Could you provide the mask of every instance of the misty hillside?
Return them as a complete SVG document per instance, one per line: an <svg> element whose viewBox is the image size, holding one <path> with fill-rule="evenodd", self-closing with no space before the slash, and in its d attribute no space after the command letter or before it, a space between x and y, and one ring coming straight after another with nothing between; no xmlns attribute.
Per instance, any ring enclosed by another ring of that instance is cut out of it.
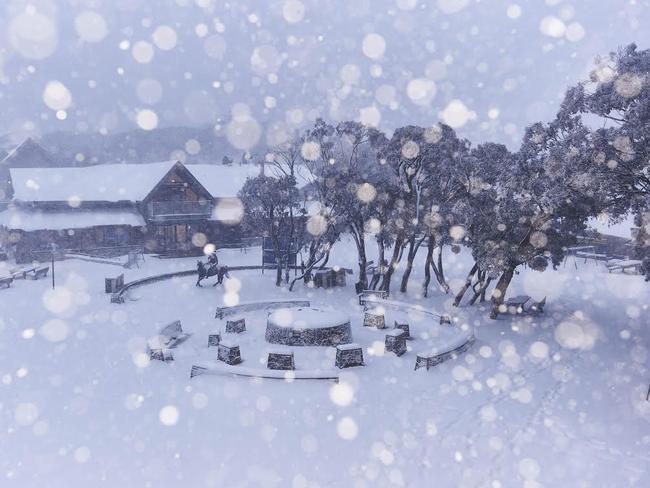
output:
<svg viewBox="0 0 650 488"><path fill-rule="evenodd" d="M151 131L135 130L109 135L92 133L53 132L45 135L37 141L54 156L56 160L66 165L81 165L122 162L131 163L143 163L175 159L191 163L220 163L226 154L236 162L241 161L242 153L233 149L225 138L217 136L211 127L200 128L176 127L155 129Z"/></svg>

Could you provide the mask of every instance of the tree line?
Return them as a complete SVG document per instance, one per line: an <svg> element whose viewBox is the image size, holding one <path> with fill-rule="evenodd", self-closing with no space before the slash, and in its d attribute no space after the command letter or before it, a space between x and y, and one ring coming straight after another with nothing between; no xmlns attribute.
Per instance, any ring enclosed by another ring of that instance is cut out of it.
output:
<svg viewBox="0 0 650 488"><path fill-rule="evenodd" d="M470 289L469 304L491 297L493 319L502 310L506 291L518 267L525 265L539 271L560 264L568 248L587 232L587 220L606 213L613 222L632 213L636 222L635 253L642 261L646 281L650 278L650 50L640 51L632 44L598 61L589 78L568 89L555 118L549 122L537 122L527 127L519 148L513 152L501 144L489 142L474 146L445 124L400 127L389 136L375 128L349 121L331 125L322 119L266 156L266 164L274 170L248 180L239 195L246 209L244 225L263 231L272 239L278 257L283 240L298 238L306 255L297 280L309 281L315 268L326 266L331 249L344 233L351 235L358 253L358 289L368 289L366 245L375 242L382 271L380 281L372 284L389 293L394 286L405 293L418 252L426 252L422 295L427 296L432 277L446 294L451 292L444 273L444 250L470 249L474 262L453 304L460 305ZM278 262L276 284L289 277L287 267ZM298 191L298 180L309 182L303 191Z"/></svg>

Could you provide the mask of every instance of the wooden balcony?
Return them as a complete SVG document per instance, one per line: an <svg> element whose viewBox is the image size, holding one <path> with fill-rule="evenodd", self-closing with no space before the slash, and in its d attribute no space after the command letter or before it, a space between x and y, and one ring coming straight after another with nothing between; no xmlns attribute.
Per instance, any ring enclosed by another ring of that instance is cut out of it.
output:
<svg viewBox="0 0 650 488"><path fill-rule="evenodd" d="M183 222L206 219L211 216L212 208L211 202L205 201L177 201L149 202L147 206L147 220L155 222Z"/></svg>

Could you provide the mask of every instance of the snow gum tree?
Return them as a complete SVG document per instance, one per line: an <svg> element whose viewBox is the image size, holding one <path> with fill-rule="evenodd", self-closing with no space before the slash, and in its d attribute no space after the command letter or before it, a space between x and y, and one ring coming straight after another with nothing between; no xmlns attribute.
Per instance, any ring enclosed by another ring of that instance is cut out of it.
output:
<svg viewBox="0 0 650 488"><path fill-rule="evenodd" d="M298 210L299 198L295 178L288 176L274 177L261 175L254 178L249 178L239 192L239 196L246 210L243 225L248 228L257 230L262 229L265 235L271 238L276 258L276 286L280 286L282 281L282 269L284 264L281 260L281 240L290 233L293 226L293 212Z"/></svg>
<svg viewBox="0 0 650 488"><path fill-rule="evenodd" d="M650 280L650 50L638 51L636 44L631 44L612 54L606 59L599 59L589 79L568 90L558 118L563 119L582 114L585 122L596 128L592 135L593 148L591 162L603 184L607 197L606 211L614 220L631 212L635 215L636 233L636 253L643 261L646 280Z"/></svg>
<svg viewBox="0 0 650 488"><path fill-rule="evenodd" d="M589 131L577 118L564 118L547 125L537 123L527 129L520 149L514 158L514 166L501 172L501 181L496 184L497 197L494 207L493 225L486 225L481 232L481 239L474 244L480 246L475 251L479 262L490 261L492 267L501 273L493 291L493 306L491 317L495 318L502 309L506 292L518 266L526 264L535 269L543 269L549 260L556 267L564 256L564 249L577 241L576 237L584 233L587 219L598 213L602 206L601 194L590 162L593 146Z"/></svg>
<svg viewBox="0 0 650 488"><path fill-rule="evenodd" d="M499 198L503 197L503 188L507 183L515 163L514 156L503 144L486 143L472 149L471 154L454 167L456 177L463 188L463 195L456 203L456 214L463 227L464 233L461 237L461 242L470 248L475 261L468 274L465 282L455 297L454 305L458 306L471 285L475 293L471 303L484 296L486 290L492 280L499 274L500 268L499 256L492 252L494 248L493 232L504 228L495 221Z"/></svg>
<svg viewBox="0 0 650 488"><path fill-rule="evenodd" d="M461 193L461 188L454 176L453 165L468 152L468 143L457 138L453 129L445 125L435 125L428 128L409 126L397 129L380 154L380 158L386 161L392 171L396 197L394 214L391 218L391 225L395 239L392 258L381 288L389 292L392 276L401 258L402 251L406 251L406 261L399 291L406 292L415 257L425 241L429 246L426 264L426 274L432 266L444 289L445 283L441 268L441 259L437 268L433 262L433 249L438 245L444 244L443 240L448 234L448 230L453 222L452 209L456 199Z"/></svg>

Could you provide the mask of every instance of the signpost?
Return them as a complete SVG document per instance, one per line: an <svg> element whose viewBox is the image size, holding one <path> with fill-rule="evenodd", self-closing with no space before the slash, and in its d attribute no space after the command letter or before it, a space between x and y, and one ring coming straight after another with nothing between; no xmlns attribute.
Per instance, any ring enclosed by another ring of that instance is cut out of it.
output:
<svg viewBox="0 0 650 488"><path fill-rule="evenodd" d="M292 266L296 268L298 247L295 239L291 240L284 238L279 238L279 256L277 256L273 245L273 240L269 237L263 237L262 254L262 273L267 266L272 269L276 268L278 261L281 266Z"/></svg>

